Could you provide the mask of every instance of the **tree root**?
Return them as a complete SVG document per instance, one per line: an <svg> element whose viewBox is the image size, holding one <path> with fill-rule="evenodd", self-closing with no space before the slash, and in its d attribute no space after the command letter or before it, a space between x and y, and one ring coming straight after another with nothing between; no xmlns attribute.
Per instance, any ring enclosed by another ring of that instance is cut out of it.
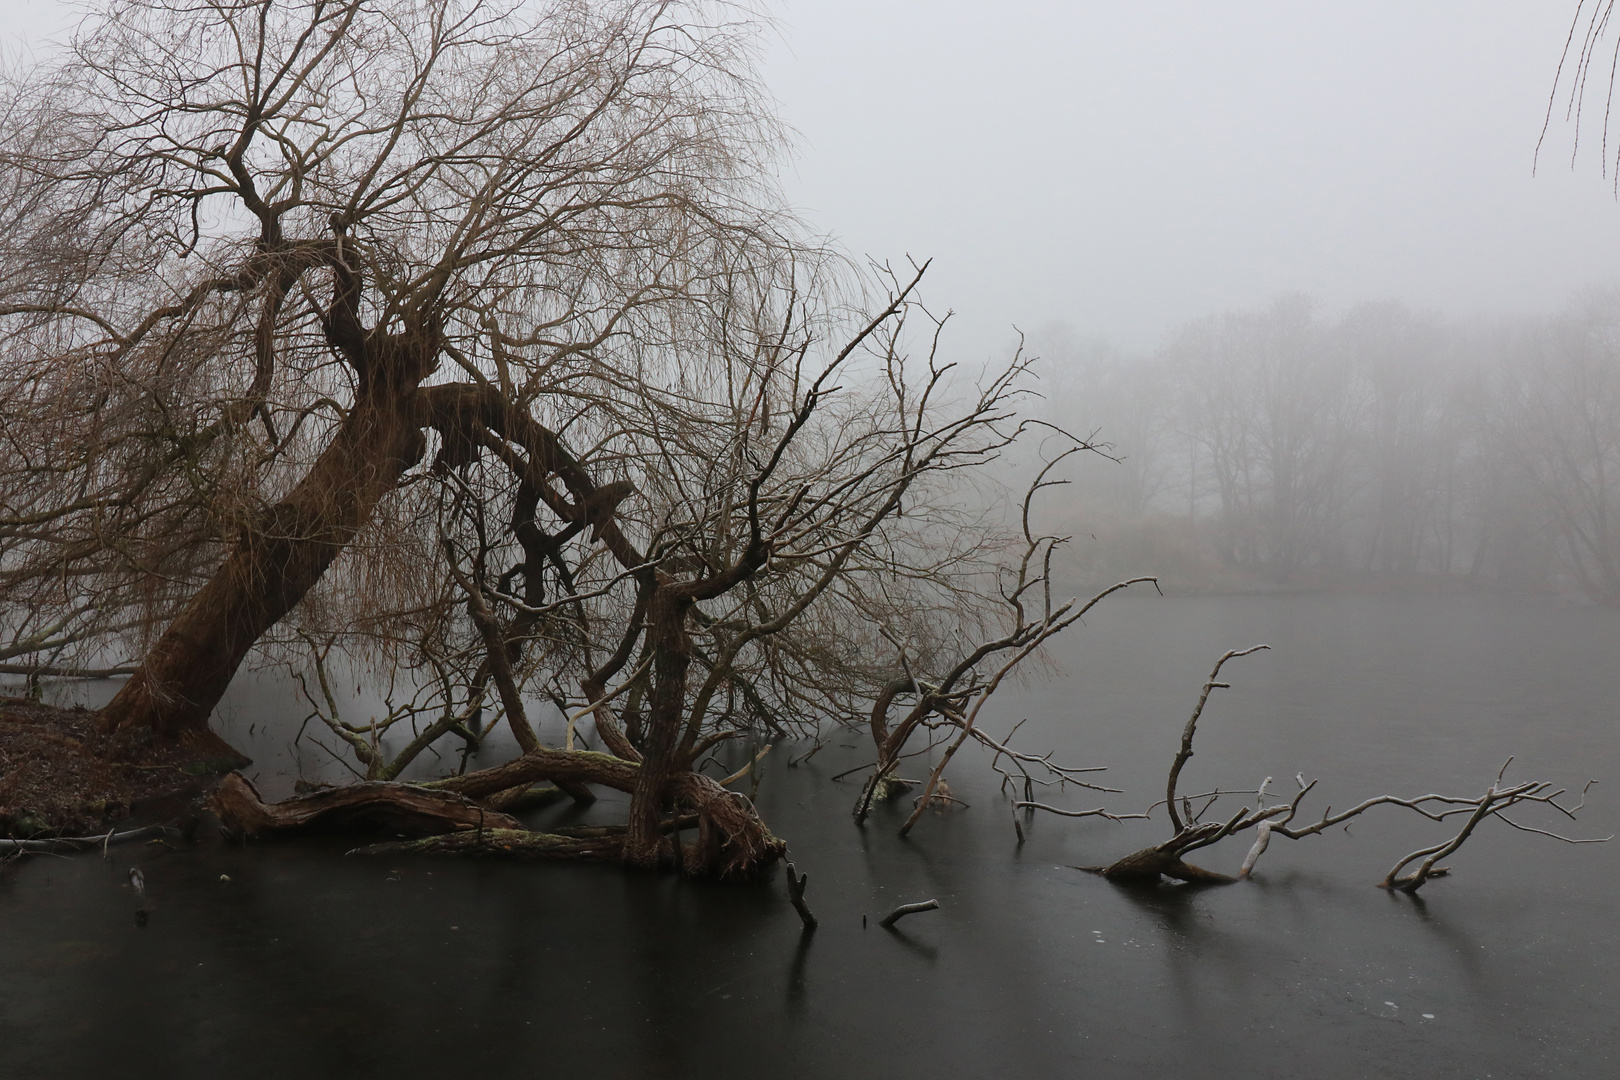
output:
<svg viewBox="0 0 1620 1080"><path fill-rule="evenodd" d="M683 865L686 872L694 876L710 875L735 880L757 877L786 854L787 843L771 833L747 799L699 773L683 772L671 778L669 789L678 804L691 808L697 815L698 839L683 851Z"/></svg>

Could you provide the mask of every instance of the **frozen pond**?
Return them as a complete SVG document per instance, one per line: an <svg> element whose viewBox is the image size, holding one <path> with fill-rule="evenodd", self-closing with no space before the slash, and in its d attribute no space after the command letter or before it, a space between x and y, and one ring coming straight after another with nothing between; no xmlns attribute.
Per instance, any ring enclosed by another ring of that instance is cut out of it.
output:
<svg viewBox="0 0 1620 1080"><path fill-rule="evenodd" d="M871 758L861 740L846 736L797 769L786 745L767 756L759 806L811 879L808 896L823 926L803 939L780 877L761 887L718 886L594 867L346 859L343 844L306 841L227 848L213 840L173 854L113 849L113 857L35 858L0 875L0 1077L290 1077L294 1076L869 1077L1534 1077L1615 1075L1620 1028L1620 843L1573 848L1492 823L1415 900L1373 887L1396 857L1440 835L1440 828L1396 809L1301 843L1274 841L1253 882L1224 888L1123 890L1070 866L1101 863L1167 835L1162 811L1152 823L1038 818L1021 848L983 758L959 756L949 780L972 809L927 815L908 842L895 837L902 807L889 807L859 831L847 815L858 785L829 778ZM1346 806L1371 794L1478 793L1513 753L1511 776L1600 784L1574 833L1607 836L1620 820L1620 613L1535 600L1280 596L1111 600L1060 645L1061 671L1008 692L987 726L997 735L1028 715L1017 745L1100 766L1123 795L1051 794L1066 805L1136 810L1157 798L1185 716L1220 652L1267 641L1275 651L1235 662L1204 720L1183 789L1321 777L1309 807ZM273 758L301 717L251 679L233 691L229 736L256 756L267 791L286 783L288 758ZM942 906L885 932L875 922L896 903L936 897ZM613 819L623 808L611 794L588 811L550 807L541 821ZM138 861L155 909L137 929L126 873ZM1240 837L1193 860L1232 873L1248 845Z"/></svg>

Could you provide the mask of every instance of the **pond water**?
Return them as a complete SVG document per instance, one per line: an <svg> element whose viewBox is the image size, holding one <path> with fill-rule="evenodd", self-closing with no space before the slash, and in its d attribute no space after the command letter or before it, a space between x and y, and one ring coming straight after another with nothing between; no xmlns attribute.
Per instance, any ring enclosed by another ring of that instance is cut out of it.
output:
<svg viewBox="0 0 1620 1080"><path fill-rule="evenodd" d="M858 785L830 778L871 758L858 738L844 737L793 769L786 744L765 758L759 807L811 878L807 896L823 925L803 937L780 876L761 887L722 886L598 867L349 858L342 842L304 841L159 852L113 848L112 857L38 858L0 872L0 1077L578 1076L619 1077L1528 1077L1620 1075L1620 843L1572 847L1492 823L1451 860L1456 872L1409 899L1373 887L1397 856L1439 836L1441 828L1393 808L1316 839L1273 842L1253 882L1224 888L1123 890L1071 866L1102 863L1165 836L1166 823L1037 818L1021 847L983 757L959 756L949 780L971 809L928 814L909 841L894 835L904 807L887 807L861 830L847 816ZM1017 745L1092 765L1125 794L1051 793L1063 805L1139 809L1157 797L1181 728L1210 666L1223 650L1267 641L1275 651L1236 661L1206 713L1183 789L1321 777L1309 807L1346 806L1372 793L1481 792L1511 754L1510 776L1599 784L1573 833L1607 836L1620 821L1620 612L1496 598L1274 596L1111 600L1058 647L1058 669L1006 694L986 726L998 735L1028 716ZM242 679L228 711L232 738L258 755L266 789L284 786L296 757L261 756L286 743L302 712L261 681ZM613 820L623 802L610 796L588 810L549 807L537 821ZM934 897L941 907L883 931L876 920L898 903ZM1201 864L1232 872L1248 846L1242 838L1199 853ZM153 912L136 927L127 871L141 865Z"/></svg>

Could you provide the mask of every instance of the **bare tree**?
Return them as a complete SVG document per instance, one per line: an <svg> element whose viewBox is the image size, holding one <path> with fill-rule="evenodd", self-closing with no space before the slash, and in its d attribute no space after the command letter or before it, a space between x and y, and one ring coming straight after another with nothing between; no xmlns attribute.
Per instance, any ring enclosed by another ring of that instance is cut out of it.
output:
<svg viewBox="0 0 1620 1080"><path fill-rule="evenodd" d="M452 460L471 411L534 410L583 381L632 381L622 342L674 342L728 266L775 263L793 249L763 168L778 138L749 73L750 27L729 11L652 3L518 5L482 0L179 3L121 0L87 21L61 58L7 75L0 157L9 198L0 318L6 320L4 569L15 655L55 655L83 644L145 652L138 671L101 717L107 728L196 734L253 643L306 596L338 554L356 543L375 585L409 588L428 554L377 521L408 512L399 491L436 436Z"/></svg>
<svg viewBox="0 0 1620 1080"><path fill-rule="evenodd" d="M978 586L1004 553L956 477L990 462L1027 428L1016 416L1027 357L968 381L937 357L941 327L914 299L923 268L860 277L804 237L769 180L780 137L751 72L752 24L731 7L642 1L534 6L488 0L301 0L293 3L120 0L86 23L65 55L7 78L0 160L8 190L0 393L8 420L0 466L10 656L47 670L140 660L98 722L105 731L209 743L208 714L252 650L295 667L319 720L370 783L342 807L422 821L428 802L392 781L444 738L471 750L502 720L523 753L517 761L438 782L440 826L466 824L465 797L492 813L547 780L583 801L598 784L631 793L629 821L589 853L728 875L750 874L782 853L750 803L701 771L716 743L748 733L800 731L863 711L885 673L858 636L940 636L987 623L994 601ZM299 826L332 808L265 807L239 778L219 790L221 815L239 830ZM382 682L387 714L359 724L340 715L327 668L334 653ZM538 695L569 715L564 748L544 746L528 713ZM578 845L532 838L508 846L579 856ZM928 344L925 359L907 359L913 315ZM575 746L584 720L603 750Z"/></svg>
<svg viewBox="0 0 1620 1080"><path fill-rule="evenodd" d="M1039 471L1024 495L1020 518L1022 552L1000 569L997 592L1001 603L993 632L964 639L957 650L935 647L913 653L900 638L889 638L897 651L900 673L880 688L870 709L869 728L878 757L853 810L857 824L865 822L873 806L918 783L895 776L902 760L944 745L899 833L907 835L930 804L951 799L943 772L969 739L992 751L991 767L1008 783L1021 784L1027 798L1035 785L1075 786L1109 792L1086 778L1102 768L1066 766L1054 761L1052 754L1027 754L1009 745L1016 728L1000 741L980 726L981 712L997 690L1052 639L1075 624L1108 595L1138 583L1158 583L1151 577L1135 578L1112 586L1086 602L1053 599L1052 558L1067 538L1037 532L1032 522L1033 503L1043 490L1066 482L1050 478L1053 469L1070 455L1093 447L1083 443L1055 456ZM890 715L903 698L913 702L891 730ZM907 751L918 734L926 734L925 747Z"/></svg>
<svg viewBox="0 0 1620 1080"><path fill-rule="evenodd" d="M617 858L643 866L679 860L689 871L748 874L782 851L743 798L701 772L704 756L720 741L768 726L802 732L850 715L875 691L867 665L847 647L860 636L837 629L862 621L891 638L928 611L971 624L989 603L946 573L979 556L983 541L939 547L929 539L950 521L958 471L987 464L1025 429L1012 410L1027 361L1020 356L970 389L950 382L948 367L930 361L913 387L902 345L919 268L833 353L817 361L816 323L791 289L780 293L781 308L755 304L746 320L730 308L726 345L674 406L643 386L613 409L614 425L595 442L598 458L629 474L616 491L590 481L590 466L566 454L554 433L523 414L500 409L475 411L458 435L483 452L433 470L416 490L429 501L449 585L432 591L433 629L409 644L446 671L429 723L394 757L380 753L378 732L338 721L328 694L326 719L378 779L397 774L401 758L466 723L490 690L524 754L514 762L430 785L495 806L545 780L566 788L598 783L632 793L630 820L585 846L503 829L489 841L512 853ZM301 824L309 816L297 805L266 809L242 781L220 790L222 816L243 830ZM526 691L542 687L570 714L570 745L556 751L541 745L527 716ZM571 746L577 720L588 720L607 754ZM460 836L418 843L418 849L487 850ZM697 826L697 843L682 849L671 838L686 823ZM404 802L388 785L374 785L369 797L377 803ZM562 525L549 533L537 516L544 509ZM770 326L750 320L768 314L786 321ZM767 396L777 416L761 423ZM932 609L906 603L932 594ZM571 498L550 485L559 474Z"/></svg>
<svg viewBox="0 0 1620 1080"><path fill-rule="evenodd" d="M1558 540L1563 561L1584 593L1601 604L1620 605L1620 299L1612 294L1588 293L1562 315L1515 337L1512 351L1499 368L1488 422L1532 487L1541 517Z"/></svg>

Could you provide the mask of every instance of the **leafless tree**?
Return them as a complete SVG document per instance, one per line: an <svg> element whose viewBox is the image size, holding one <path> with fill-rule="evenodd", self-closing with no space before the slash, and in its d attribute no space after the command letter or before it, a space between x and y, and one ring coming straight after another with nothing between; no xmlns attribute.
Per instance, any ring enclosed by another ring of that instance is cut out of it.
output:
<svg viewBox="0 0 1620 1080"><path fill-rule="evenodd" d="M951 383L948 366L927 362L915 387L902 349L919 269L834 353L818 361L814 323L788 291L770 333L744 333L733 310L730 340L746 342L746 356L721 352L707 379L693 379L677 410L638 390L643 412L634 426L629 398L594 446L625 477L606 512L594 515L588 464L561 455L556 436L527 417L503 412L480 413L462 435L483 453L431 471L418 490L435 500L434 528L445 555L436 629L413 644L453 675L427 685L436 715L393 757L380 753L380 731L341 723L324 688L325 719L367 766L369 779L387 779L428 739L457 735L490 692L524 753L517 761L432 785L495 806L540 782L617 787L633 795L628 827L580 845L498 829L500 851L613 858L652 865L680 856L689 870L743 875L781 853L743 798L701 773L704 755L720 741L760 729L803 731L852 715L880 689L859 649L864 636L894 638L933 616L954 628L984 623L992 605L962 575L977 565L993 566L1001 548L972 516L951 529L959 471L987 464L1025 429L1013 410L1027 361L1019 356L971 389ZM223 815L243 828L303 823L304 810L265 808L240 781L221 791ZM524 692L542 686L570 715L569 746L553 751L540 743L527 716ZM573 747L576 720L587 720L608 754ZM996 682L1043 639L1023 629ZM687 814L698 830L698 843L678 852L669 836ZM474 842L453 836L417 846L459 851ZM1025 557L1016 603L1036 584ZM763 400L775 395L776 418L762 422ZM573 499L550 486L551 472L559 472ZM537 516L547 509L561 525L550 533ZM392 710L385 726L423 706ZM970 688L986 698L994 684ZM379 785L375 801L394 798Z"/></svg>
<svg viewBox="0 0 1620 1080"><path fill-rule="evenodd" d="M477 0L185 4L124 0L85 23L65 56L8 75L0 150L9 199L1 318L5 318L5 575L17 650L44 655L119 633L143 662L102 720L114 728L197 733L248 649L307 594L340 552L353 546L382 590L409 588L432 552L375 523L410 513L400 486L430 447L479 407L538 410L576 383L632 380L620 342L673 342L727 267L772 262L791 248L762 167L778 137L749 74L749 27L734 12L654 3L519 5Z"/></svg>
<svg viewBox="0 0 1620 1080"><path fill-rule="evenodd" d="M1489 415L1491 428L1531 486L1540 516L1558 539L1562 561L1586 595L1603 604L1620 606L1620 299L1613 294L1588 293L1561 315L1514 337L1512 350L1499 366Z"/></svg>
<svg viewBox="0 0 1620 1080"><path fill-rule="evenodd" d="M859 284L787 215L770 179L782 139L752 74L753 21L724 4L369 0L115 0L90 18L61 55L6 74L0 108L0 180L7 192L0 312L6 331L0 362L0 537L9 663L30 671L135 670L98 722L109 733L175 738L226 753L206 727L213 707L250 651L325 662L329 649L383 673L400 693L383 720L346 722L329 692L310 690L319 715L374 780L393 778L439 738L477 741L487 710L504 719L525 755L508 768L454 778L460 794L490 799L548 778L583 799L594 782L634 794L618 853L638 865L676 858L664 814L671 801L697 816L692 868L745 874L781 851L749 805L691 767L721 738L852 710L871 672L830 627L931 592L930 609L973 622L973 591L937 569L973 556L975 542L933 551L957 508L941 494L956 471L989 462L1016 434L1023 357L972 386L932 359L918 372L903 352L920 269ZM542 747L524 710L533 691L590 720L608 753ZM413 728L403 748L387 737L401 723Z"/></svg>
<svg viewBox="0 0 1620 1080"><path fill-rule="evenodd" d="M1102 768L1067 766L1054 761L1052 753L1030 754L1009 746L1016 729L998 741L980 723L982 710L999 688L1051 640L1076 623L1107 596L1135 584L1157 582L1150 577L1132 579L1110 587L1086 602L1054 599L1053 558L1067 538L1038 532L1031 521L1034 502L1043 490L1065 482L1051 478L1053 469L1070 455L1093 447L1083 443L1057 455L1041 469L1024 494L1020 518L1022 552L998 574L999 616L991 632L963 639L957 649L908 650L906 642L891 636L900 671L880 688L871 705L869 727L877 759L864 783L853 813L858 824L866 821L872 806L916 785L895 775L902 761L944 745L899 833L907 835L930 804L951 798L943 774L958 751L970 739L992 752L991 766L1007 784L1021 785L1027 796L1035 786L1075 786L1109 792L1086 778ZM903 699L912 702L891 730L890 715ZM910 744L919 733L925 736L923 748L911 749Z"/></svg>

